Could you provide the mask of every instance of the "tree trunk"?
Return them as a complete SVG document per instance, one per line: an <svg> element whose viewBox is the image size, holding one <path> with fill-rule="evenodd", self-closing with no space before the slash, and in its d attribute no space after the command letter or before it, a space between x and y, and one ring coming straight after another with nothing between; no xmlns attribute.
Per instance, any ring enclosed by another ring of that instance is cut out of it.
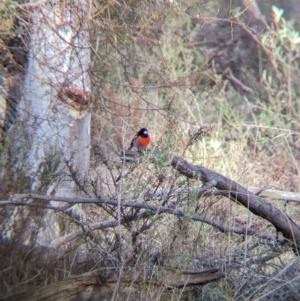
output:
<svg viewBox="0 0 300 301"><path fill-rule="evenodd" d="M87 176L89 164L90 142L90 114L88 110L91 100L89 91L90 85L88 74L90 55L87 26L87 21L89 16L88 7L85 1L72 1L67 3L53 0L42 6L32 8L28 64L24 82L23 96L19 104L19 117L14 129L14 135L9 159L16 162L13 167L14 171L21 171L28 190L43 192L48 195L63 196L77 196L75 181L71 180L75 176L78 181ZM48 245L54 238L58 237L61 230L53 211L34 212L27 209L13 212L13 217L7 228L6 235L10 238L20 230L23 234L23 238L28 243L35 241L39 245ZM76 207L77 211L82 214L80 207ZM25 227L26 222L26 234L21 229Z"/></svg>

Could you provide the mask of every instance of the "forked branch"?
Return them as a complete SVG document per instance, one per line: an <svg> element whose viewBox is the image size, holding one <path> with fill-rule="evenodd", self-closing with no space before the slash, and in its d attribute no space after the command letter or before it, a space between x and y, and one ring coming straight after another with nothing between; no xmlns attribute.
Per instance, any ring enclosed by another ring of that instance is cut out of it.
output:
<svg viewBox="0 0 300 301"><path fill-rule="evenodd" d="M267 220L273 224L277 231L281 231L285 238L293 242L293 248L296 253L299 254L300 246L300 229L290 217L270 203L255 195L244 187L218 173L201 166L190 164L185 160L177 156L174 156L171 162L172 166L178 171L189 178L202 180L203 184L203 188L206 189L217 188L221 195L222 195L240 203L240 204L244 206L250 211L256 215L261 217Z"/></svg>

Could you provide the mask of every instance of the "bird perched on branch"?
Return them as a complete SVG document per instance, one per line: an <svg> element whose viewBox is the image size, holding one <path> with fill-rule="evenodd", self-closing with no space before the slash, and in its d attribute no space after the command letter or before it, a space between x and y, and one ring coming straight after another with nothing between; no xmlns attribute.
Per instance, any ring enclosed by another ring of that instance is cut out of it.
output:
<svg viewBox="0 0 300 301"><path fill-rule="evenodd" d="M128 150L130 150L135 147L136 148L140 151L144 150L149 144L150 142L150 137L146 128L143 128L139 131L138 131L136 135L131 142L131 144Z"/></svg>
<svg viewBox="0 0 300 301"><path fill-rule="evenodd" d="M140 163L144 154L144 150L146 149L150 142L150 134L149 136L148 131L146 128L142 128L141 130L137 132L137 133L131 142L131 144L129 148L125 151L121 151L120 153L120 157L122 161L129 162L133 162Z"/></svg>

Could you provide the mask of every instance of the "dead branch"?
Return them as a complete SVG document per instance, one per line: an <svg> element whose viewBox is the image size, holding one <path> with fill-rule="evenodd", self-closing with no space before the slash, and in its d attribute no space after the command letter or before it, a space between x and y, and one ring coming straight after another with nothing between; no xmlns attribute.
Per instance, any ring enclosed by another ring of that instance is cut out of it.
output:
<svg viewBox="0 0 300 301"><path fill-rule="evenodd" d="M119 280L119 274L113 273L105 277L99 273L93 272L93 273L72 277L50 284L41 286L30 291L19 294L14 294L6 298L7 301L17 300L22 301L36 301L41 300L41 296L44 301L57 300L111 300L115 289L116 284ZM211 269L199 271L166 271L164 278L159 280L159 275L139 275L135 272L129 271L122 276L119 292L120 299L128 299L128 291L132 297L130 300L141 300L149 290L159 290L161 300L170 300L174 298L174 291L168 288L182 288L177 292L181 299L182 295L189 292L188 286L201 285L212 282L224 277L224 274L217 269Z"/></svg>
<svg viewBox="0 0 300 301"><path fill-rule="evenodd" d="M202 180L203 184L202 188L206 189L217 188L220 194L230 199L238 202L244 206L254 214L267 220L273 224L277 231L281 231L285 238L293 242L293 249L297 254L300 247L300 229L291 218L270 203L257 196L242 186L220 174L203 167L191 164L185 160L177 156L174 156L170 164L178 171L189 178Z"/></svg>
<svg viewBox="0 0 300 301"><path fill-rule="evenodd" d="M69 208L77 204L89 203L92 204L102 204L111 205L117 207L118 205L118 200L114 200L98 198L73 198L61 197L47 196L32 194L19 194L12 197L11 201L4 202L0 202L0 206L12 205L17 206L32 206L32 203L29 203L30 200L35 200L44 201L48 203L52 201L55 202L63 202L68 203L68 206L52 206L40 204L33 204L37 207L45 208L60 211L64 208ZM255 235L262 239L271 240L275 239L274 235L267 233L262 233L255 228L247 227L240 228L227 226L218 221L210 219L202 215L197 214L190 216L191 220L203 222L212 226L224 233L234 233L244 235ZM178 217L184 217L185 215L184 211L180 209L175 209L157 205L146 203L139 203L135 201L121 201L121 207L129 207L139 209L146 209L151 212L148 214L159 214L166 213L174 215ZM54 248L69 242L77 238L82 235L82 229L68 234L53 241L49 246ZM110 220L104 222L92 224L87 229L87 231L92 231L109 227L114 227L119 223L115 220ZM207 189L204 187L199 189L199 194L203 193ZM138 215L136 219L141 218Z"/></svg>
<svg viewBox="0 0 300 301"><path fill-rule="evenodd" d="M278 75L278 71L273 59L272 58L273 56L270 50L266 47L257 34L257 32L237 19L227 19L212 17L199 17L199 16L194 19L198 20L202 20L204 22L221 22L228 23L232 25L236 25L243 29L253 40L258 46L260 46L269 59L272 66L276 74L277 77ZM265 23L266 28L269 28L267 24Z"/></svg>
<svg viewBox="0 0 300 301"><path fill-rule="evenodd" d="M229 68L228 69L224 71L224 73L229 80L236 85L240 87L242 91L250 93L252 93L254 92L253 89L252 89L244 84L238 79L237 79Z"/></svg>
<svg viewBox="0 0 300 301"><path fill-rule="evenodd" d="M300 193L295 192L287 191L272 189L272 186L266 186L264 187L248 187L248 190L254 194L259 196L265 199L272 200L280 200L286 202L291 202L300 203ZM188 188L177 188L170 192L170 189L152 190L148 190L145 195L147 197L162 197L168 195L173 196L184 193L199 192L202 186L193 186ZM210 191L210 196L217 196L220 194L215 191Z"/></svg>
<svg viewBox="0 0 300 301"><path fill-rule="evenodd" d="M74 231L62 237L60 237L52 241L48 247L56 249L60 246L70 242L81 236L82 236L84 229L87 232L113 227L115 227L119 224L117 220L107 220L107 221L95 223L91 225L90 225L85 229L81 228L80 230Z"/></svg>

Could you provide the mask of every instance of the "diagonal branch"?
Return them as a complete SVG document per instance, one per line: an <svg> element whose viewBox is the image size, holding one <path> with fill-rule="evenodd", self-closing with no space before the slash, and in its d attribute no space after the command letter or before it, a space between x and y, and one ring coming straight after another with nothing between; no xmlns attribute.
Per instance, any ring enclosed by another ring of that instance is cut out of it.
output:
<svg viewBox="0 0 300 301"><path fill-rule="evenodd" d="M300 229L290 217L270 203L255 195L242 186L220 174L210 170L201 166L190 164L185 160L177 156L174 156L170 164L178 171L189 178L201 180L206 188L215 188L219 190L220 194L243 205L253 213L267 220L273 224L277 231L281 231L285 237L294 243L293 250L298 252L300 248Z"/></svg>

